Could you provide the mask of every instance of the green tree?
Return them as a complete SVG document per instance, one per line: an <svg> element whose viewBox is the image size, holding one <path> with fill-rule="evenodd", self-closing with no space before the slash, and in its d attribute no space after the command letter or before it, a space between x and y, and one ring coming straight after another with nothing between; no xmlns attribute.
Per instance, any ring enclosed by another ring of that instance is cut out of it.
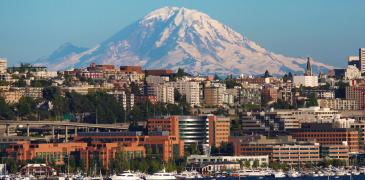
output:
<svg viewBox="0 0 365 180"><path fill-rule="evenodd" d="M314 106L318 106L317 96L316 98L315 94L311 94L308 100L307 101L306 106L309 107Z"/></svg>
<svg viewBox="0 0 365 180"><path fill-rule="evenodd" d="M259 167L259 162L256 158L256 160L254 160L252 167L255 168Z"/></svg>
<svg viewBox="0 0 365 180"><path fill-rule="evenodd" d="M36 102L33 98L29 97L22 97L16 105L16 106L18 110L19 115L23 117L26 116L28 116L32 114L36 108Z"/></svg>
<svg viewBox="0 0 365 180"><path fill-rule="evenodd" d="M240 85L232 75L228 76L224 81L226 85L227 90L228 89L231 89L235 87L235 86L239 86Z"/></svg>
<svg viewBox="0 0 365 180"><path fill-rule="evenodd" d="M251 167L251 164L249 160L245 160L244 163L244 167L249 168Z"/></svg>
<svg viewBox="0 0 365 180"><path fill-rule="evenodd" d="M52 86L47 87L43 88L43 89L42 93L44 98L47 100L52 101L56 99L56 98L61 96L61 89L58 87Z"/></svg>
<svg viewBox="0 0 365 180"><path fill-rule="evenodd" d="M4 120L13 119L14 119L15 115L14 117L14 112L12 111L10 107L5 101L3 97L0 97L0 119Z"/></svg>

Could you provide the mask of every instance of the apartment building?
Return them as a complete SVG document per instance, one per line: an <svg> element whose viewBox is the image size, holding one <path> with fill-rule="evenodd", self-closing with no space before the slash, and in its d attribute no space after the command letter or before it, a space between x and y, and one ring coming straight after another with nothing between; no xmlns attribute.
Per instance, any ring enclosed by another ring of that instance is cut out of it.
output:
<svg viewBox="0 0 365 180"><path fill-rule="evenodd" d="M200 106L200 82L194 81L177 80L176 82L169 82L168 85L178 90L180 94L185 95L186 97L186 101L192 106Z"/></svg>
<svg viewBox="0 0 365 180"><path fill-rule="evenodd" d="M129 93L125 93L127 92L120 90L121 91L114 90L116 91L110 91L106 93L109 94L113 96L122 106L124 110L131 110L134 106L134 102L135 102L134 98L134 94Z"/></svg>
<svg viewBox="0 0 365 180"><path fill-rule="evenodd" d="M364 107L364 100L362 91L360 90L361 88L357 86L346 86L346 90L345 88L346 93L345 96L346 94L346 99L350 100L354 100L360 105L360 109L363 109Z"/></svg>
<svg viewBox="0 0 365 180"><path fill-rule="evenodd" d="M216 83L206 83L204 89L204 100L206 105L209 106L220 106L224 104L224 99L226 88L224 84Z"/></svg>
<svg viewBox="0 0 365 180"><path fill-rule="evenodd" d="M174 88L169 86L165 84L150 84L146 87L147 89L147 95L151 95L156 96L158 102L169 103L174 104Z"/></svg>
<svg viewBox="0 0 365 180"><path fill-rule="evenodd" d="M0 73L6 73L7 69L7 59L5 58L0 57Z"/></svg>

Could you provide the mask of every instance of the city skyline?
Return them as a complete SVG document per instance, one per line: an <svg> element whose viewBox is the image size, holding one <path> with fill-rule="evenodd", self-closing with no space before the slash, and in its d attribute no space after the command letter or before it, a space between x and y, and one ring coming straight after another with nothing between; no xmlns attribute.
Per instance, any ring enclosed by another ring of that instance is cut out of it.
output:
<svg viewBox="0 0 365 180"><path fill-rule="evenodd" d="M346 56L357 55L359 47L364 47L365 37L360 34L365 31L365 26L362 22L365 18L361 13L360 9L363 2L354 0L345 3L337 2L328 3L311 1L301 2L288 2L281 4L262 1L246 1L222 3L217 1L207 4L207 1L194 2L190 1L156 1L152 3L142 0L134 3L128 3L117 1L109 1L101 3L96 1L67 1L58 2L38 1L19 2L15 1L2 1L0 8L0 21L4 26L0 31L0 39L4 42L0 44L0 56L8 59L8 64L12 65L22 62L31 62L43 56L47 56L55 49L65 42L70 42L78 46L90 48L135 21L142 18L152 10L166 6L174 6L191 8L206 13L210 16L226 24L246 37L274 52L295 57L311 56L318 61L342 68L346 65Z"/></svg>

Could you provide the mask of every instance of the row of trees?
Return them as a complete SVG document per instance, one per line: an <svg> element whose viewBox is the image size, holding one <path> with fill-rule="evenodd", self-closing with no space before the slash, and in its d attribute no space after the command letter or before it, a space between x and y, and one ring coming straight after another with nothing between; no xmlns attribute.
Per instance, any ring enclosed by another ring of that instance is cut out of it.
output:
<svg viewBox="0 0 365 180"><path fill-rule="evenodd" d="M135 122L156 116L171 115L187 115L191 113L191 107L186 101L186 97L177 92L176 90L175 95L176 104L168 104L159 102L153 105L150 101L135 104L131 110L125 111L121 103L116 100L113 96L103 92L94 92L83 95L73 92L68 92L63 95L62 96L60 88L50 86L43 89L43 100L37 100L27 97L22 97L18 103L10 105L6 103L4 99L0 97L0 119L13 119L18 118L30 120L39 119L37 120L48 119L64 119L65 116L70 117L72 121L86 122L91 123L107 123L128 122L132 121Z"/></svg>

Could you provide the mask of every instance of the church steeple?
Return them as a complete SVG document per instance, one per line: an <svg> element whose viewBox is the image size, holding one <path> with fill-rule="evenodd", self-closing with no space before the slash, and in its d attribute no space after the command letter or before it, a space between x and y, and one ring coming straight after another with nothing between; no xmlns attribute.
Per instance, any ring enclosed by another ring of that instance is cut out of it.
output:
<svg viewBox="0 0 365 180"><path fill-rule="evenodd" d="M311 58L309 56L307 59L306 69L304 75L308 76L312 76L313 74L312 73L312 69L310 61Z"/></svg>

